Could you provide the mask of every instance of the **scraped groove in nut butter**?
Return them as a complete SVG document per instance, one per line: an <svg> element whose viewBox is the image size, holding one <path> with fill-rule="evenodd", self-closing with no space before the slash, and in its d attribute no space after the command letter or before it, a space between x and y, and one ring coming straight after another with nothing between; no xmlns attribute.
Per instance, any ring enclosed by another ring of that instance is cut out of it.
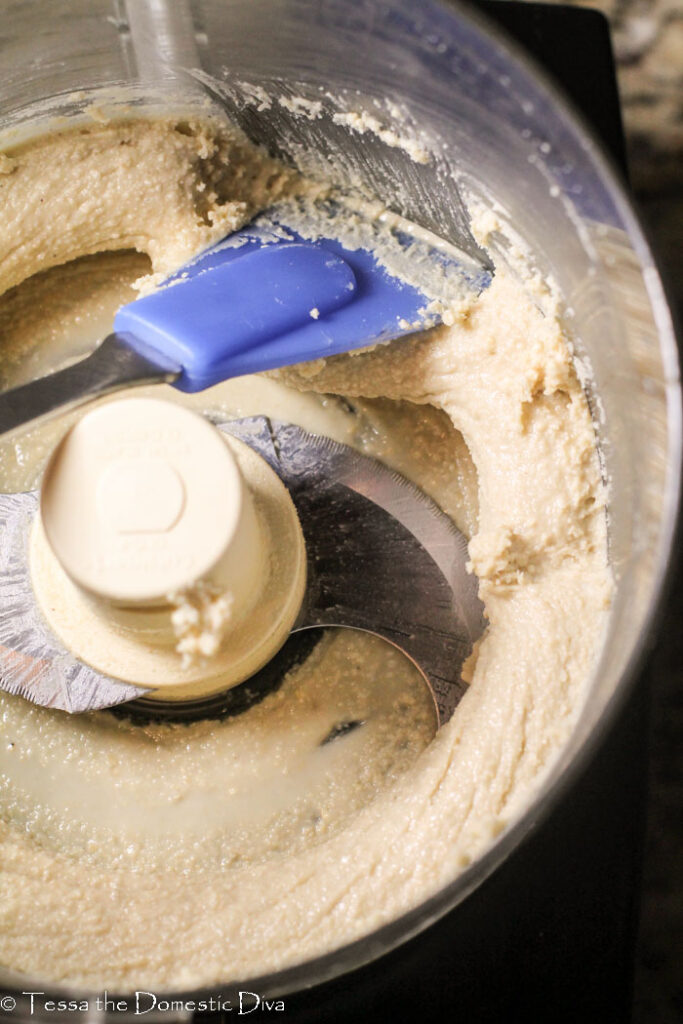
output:
<svg viewBox="0 0 683 1024"><path fill-rule="evenodd" d="M589 413L559 324L557 299L540 281L499 268L492 285L481 297L454 310L454 325L352 357L340 357L262 378L242 378L190 398L164 386L150 391L219 416L270 414L377 454L429 492L471 538L470 553L490 627L466 667L472 685L449 723L436 736L428 693L404 658L372 639L345 632L328 637L274 695L234 720L189 725L132 725L106 712L72 719L0 694L0 964L46 980L122 988L185 987L268 972L311 958L358 938L424 900L475 858L530 801L568 737L582 706L606 622L611 584L606 558L605 501ZM127 122L47 138L10 154L0 178L4 225L0 246L2 386L17 384L82 354L137 283L143 289L273 201L311 191L305 182L214 123ZM51 448L71 420L69 416L0 447L0 480L4 490L34 487Z"/></svg>

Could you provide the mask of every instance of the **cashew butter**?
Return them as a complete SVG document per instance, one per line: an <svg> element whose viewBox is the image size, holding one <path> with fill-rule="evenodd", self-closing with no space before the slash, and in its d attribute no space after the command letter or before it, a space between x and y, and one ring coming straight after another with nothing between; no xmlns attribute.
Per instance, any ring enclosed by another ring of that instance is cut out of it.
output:
<svg viewBox="0 0 683 1024"><path fill-rule="evenodd" d="M273 415L355 445L405 473L435 499L465 532L489 626L467 664L468 691L451 720L437 734L429 694L407 660L375 638L342 632L325 637L277 690L239 716L186 723L132 720L110 711L70 718L0 692L0 963L47 981L117 988L178 988L261 974L309 959L361 937L426 899L473 861L530 802L570 734L585 699L608 613L611 583L606 550L605 497L589 410L575 371L552 287L499 266L490 288L455 311L453 323L362 354L339 357L265 378L241 378L189 399L163 385L144 391L214 416ZM297 176L215 124L167 121L95 124L8 150L0 178L4 224L0 247L0 330L2 387L12 386L80 356L109 329L115 310L209 244L245 223L256 211L308 188ZM0 485L5 491L35 487L55 445L75 418L73 414L0 445Z"/></svg>

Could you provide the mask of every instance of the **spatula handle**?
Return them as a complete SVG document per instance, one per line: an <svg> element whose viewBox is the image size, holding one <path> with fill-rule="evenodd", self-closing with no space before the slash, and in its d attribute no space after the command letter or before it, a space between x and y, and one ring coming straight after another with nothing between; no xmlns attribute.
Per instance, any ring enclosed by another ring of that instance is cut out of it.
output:
<svg viewBox="0 0 683 1024"><path fill-rule="evenodd" d="M146 384L175 381L181 368L155 355L154 363L139 351L140 343L136 342L137 351L127 343L126 335L110 334L90 356L60 371L0 394L0 435L7 434L39 419L77 407L95 399L123 388Z"/></svg>

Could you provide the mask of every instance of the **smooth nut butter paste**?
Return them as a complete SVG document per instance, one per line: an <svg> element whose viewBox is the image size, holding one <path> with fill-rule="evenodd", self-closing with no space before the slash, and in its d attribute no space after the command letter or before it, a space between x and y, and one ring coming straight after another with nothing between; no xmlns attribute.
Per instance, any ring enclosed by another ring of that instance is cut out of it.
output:
<svg viewBox="0 0 683 1024"><path fill-rule="evenodd" d="M469 688L450 721L437 732L431 697L408 659L375 638L345 630L326 634L277 689L240 715L188 722L147 720L109 711L75 716L38 707L0 691L0 964L42 980L109 988L180 988L263 974L322 954L372 931L433 894L473 860L528 805L575 725L602 639L612 587L606 552L605 497L591 418L561 324L557 299L547 282L498 267L490 287L457 309L452 323L370 351L260 377L235 379L190 399L164 385L142 391L224 419L266 413L378 455L429 493L465 532L489 627L465 666ZM316 188L213 121L128 120L53 133L8 150L0 165L3 229L0 241L0 386L12 387L80 357L110 330L114 312L202 249L244 224L260 209ZM0 444L0 490L36 488L51 452L77 414L71 414Z"/></svg>

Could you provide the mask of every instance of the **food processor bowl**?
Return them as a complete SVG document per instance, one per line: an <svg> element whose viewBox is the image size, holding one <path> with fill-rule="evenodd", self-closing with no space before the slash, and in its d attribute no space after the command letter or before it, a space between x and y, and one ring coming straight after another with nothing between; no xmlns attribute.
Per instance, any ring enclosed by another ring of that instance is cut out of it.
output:
<svg viewBox="0 0 683 1024"><path fill-rule="evenodd" d="M508 857L563 795L603 740L628 693L651 638L671 551L678 507L681 452L681 399L676 345L671 318L655 263L619 178L584 123L526 57L481 17L465 7L428 0L416 5L410 0L52 0L47 11L43 0L1 1L3 78L0 88L0 129L6 146L55 126L55 118L88 119L99 109L168 113L219 105L255 140L302 169L375 196L398 213L485 258L469 233L466 207L495 205L500 219L530 247L539 271L553 276L563 294L566 322L593 415L608 493L609 550L616 586L608 631L580 720L535 800L481 857L435 896L377 932L318 959L257 979L226 978L221 986L280 996L321 982L369 962L416 934L460 903ZM0 969L0 986L9 993L49 987ZM506 259L506 239L492 235L494 259ZM170 1018L151 1010L146 1019ZM112 1012L118 1022L134 1014Z"/></svg>

